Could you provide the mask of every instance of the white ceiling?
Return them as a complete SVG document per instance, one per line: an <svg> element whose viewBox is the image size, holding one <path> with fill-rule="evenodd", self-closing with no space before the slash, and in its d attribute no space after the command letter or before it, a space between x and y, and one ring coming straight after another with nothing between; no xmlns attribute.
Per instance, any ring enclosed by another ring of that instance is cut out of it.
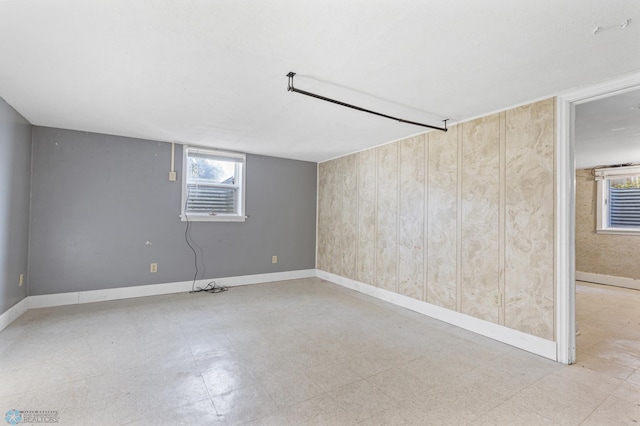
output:
<svg viewBox="0 0 640 426"><path fill-rule="evenodd" d="M640 89L627 92L576 106L575 154L576 168L580 169L606 165L613 165L629 163L640 163Z"/></svg>
<svg viewBox="0 0 640 426"><path fill-rule="evenodd" d="M320 161L422 132L422 128L354 111L286 91L286 72L297 71L295 86L392 115L437 125L445 117L455 122L640 69L640 3L636 0L542 0L525 2L509 0L474 1L468 0L322 0L310 1L206 0L0 1L0 95L33 124L168 141L175 141L312 161ZM616 26L631 17L631 24L623 29L612 29L593 36L593 28Z"/></svg>

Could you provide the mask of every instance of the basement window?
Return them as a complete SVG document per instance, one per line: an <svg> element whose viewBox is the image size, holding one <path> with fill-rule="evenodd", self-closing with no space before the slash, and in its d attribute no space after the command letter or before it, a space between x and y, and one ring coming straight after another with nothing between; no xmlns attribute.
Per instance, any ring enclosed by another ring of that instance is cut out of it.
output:
<svg viewBox="0 0 640 426"><path fill-rule="evenodd" d="M183 177L181 219L191 221L226 221L245 222L244 206L245 154L184 146L183 155Z"/></svg>
<svg viewBox="0 0 640 426"><path fill-rule="evenodd" d="M597 233L610 234L629 234L640 235L640 166L628 166L598 169L594 170L597 184Z"/></svg>

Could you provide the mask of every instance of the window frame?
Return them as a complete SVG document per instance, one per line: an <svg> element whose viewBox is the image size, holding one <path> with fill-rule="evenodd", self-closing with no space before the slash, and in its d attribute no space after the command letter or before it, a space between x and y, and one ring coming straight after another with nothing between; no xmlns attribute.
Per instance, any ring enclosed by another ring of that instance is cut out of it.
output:
<svg viewBox="0 0 640 426"><path fill-rule="evenodd" d="M246 174L246 154L235 152L195 146L183 145L182 194L181 200L180 215L181 221L198 222L245 222L247 217L245 214ZM218 213L214 214L194 213L185 213L188 190L187 186L188 160L190 153L201 153L218 157L222 160L227 159L236 163L236 179L239 181L232 185L226 184L207 184L207 186L224 187L233 187L237 189L237 213L232 214Z"/></svg>
<svg viewBox="0 0 640 426"><path fill-rule="evenodd" d="M640 235L640 227L632 228L610 227L609 194L610 183L612 179L617 179L629 177L640 177L640 165L633 166L626 166L605 168L595 169L595 178L597 186L596 233L601 234L634 235Z"/></svg>

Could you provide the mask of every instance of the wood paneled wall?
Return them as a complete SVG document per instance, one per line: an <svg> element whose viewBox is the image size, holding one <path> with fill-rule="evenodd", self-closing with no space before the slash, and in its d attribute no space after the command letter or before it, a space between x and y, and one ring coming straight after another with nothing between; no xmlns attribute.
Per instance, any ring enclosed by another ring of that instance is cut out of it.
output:
<svg viewBox="0 0 640 426"><path fill-rule="evenodd" d="M317 265L319 269L551 340L554 340L554 203L555 99L549 99L450 127L448 132L431 132L323 163L319 167L318 248ZM495 304L496 296L502 297L502 307Z"/></svg>

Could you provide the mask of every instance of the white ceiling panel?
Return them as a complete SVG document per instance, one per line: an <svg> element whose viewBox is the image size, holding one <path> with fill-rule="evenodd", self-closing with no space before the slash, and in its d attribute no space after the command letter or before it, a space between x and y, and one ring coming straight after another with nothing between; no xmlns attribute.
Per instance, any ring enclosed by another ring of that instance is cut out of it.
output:
<svg viewBox="0 0 640 426"><path fill-rule="evenodd" d="M286 72L296 71L295 86L391 115L438 125L442 119L462 120L640 69L640 2L633 0L589 0L518 2L512 0L472 1L455 0L255 1L167 0L43 1L0 1L0 96L34 124L135 137L213 146L253 153L314 161L320 161L422 132L422 128L375 117L286 91ZM595 26L613 27L631 18L626 29L615 28L593 35Z"/></svg>

